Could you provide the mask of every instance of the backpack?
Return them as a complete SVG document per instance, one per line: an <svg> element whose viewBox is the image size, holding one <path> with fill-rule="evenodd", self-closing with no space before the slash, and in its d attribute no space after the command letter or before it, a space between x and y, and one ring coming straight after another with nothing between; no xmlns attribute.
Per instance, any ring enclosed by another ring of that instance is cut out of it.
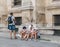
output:
<svg viewBox="0 0 60 47"><path fill-rule="evenodd" d="M9 17L8 18L8 24L9 24L13 23L12 18L12 16L11 16Z"/></svg>
<svg viewBox="0 0 60 47"><path fill-rule="evenodd" d="M37 35L37 39L40 39L40 37L41 36Z"/></svg>

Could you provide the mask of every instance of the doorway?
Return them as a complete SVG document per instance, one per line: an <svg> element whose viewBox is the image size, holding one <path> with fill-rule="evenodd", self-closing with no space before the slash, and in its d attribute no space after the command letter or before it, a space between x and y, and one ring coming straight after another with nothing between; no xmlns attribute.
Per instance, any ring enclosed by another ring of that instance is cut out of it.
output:
<svg viewBox="0 0 60 47"><path fill-rule="evenodd" d="M22 17L15 17L16 22L15 25L21 25L22 23Z"/></svg>
<svg viewBox="0 0 60 47"><path fill-rule="evenodd" d="M60 15L54 15L54 26L60 26Z"/></svg>
<svg viewBox="0 0 60 47"><path fill-rule="evenodd" d="M60 26L60 14L56 15L54 15L54 26ZM54 31L54 35L60 35L60 30L56 29Z"/></svg>

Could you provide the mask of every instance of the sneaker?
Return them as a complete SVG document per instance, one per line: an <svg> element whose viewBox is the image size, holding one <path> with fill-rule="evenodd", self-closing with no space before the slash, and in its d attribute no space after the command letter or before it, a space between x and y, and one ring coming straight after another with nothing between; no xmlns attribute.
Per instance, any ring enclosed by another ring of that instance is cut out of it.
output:
<svg viewBox="0 0 60 47"><path fill-rule="evenodd" d="M12 39L12 38L13 37L9 38Z"/></svg>
<svg viewBox="0 0 60 47"><path fill-rule="evenodd" d="M17 37L13 38L16 39L17 39Z"/></svg>
<svg viewBox="0 0 60 47"><path fill-rule="evenodd" d="M24 39L27 41L28 41L28 39Z"/></svg>
<svg viewBox="0 0 60 47"><path fill-rule="evenodd" d="M28 39L31 40L33 39Z"/></svg>

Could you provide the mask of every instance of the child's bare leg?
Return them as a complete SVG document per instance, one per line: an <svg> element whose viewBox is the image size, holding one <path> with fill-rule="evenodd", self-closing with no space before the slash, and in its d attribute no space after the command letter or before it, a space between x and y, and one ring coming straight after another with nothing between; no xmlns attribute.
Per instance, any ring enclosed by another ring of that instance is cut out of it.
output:
<svg viewBox="0 0 60 47"><path fill-rule="evenodd" d="M27 34L27 40L29 38L29 34Z"/></svg>
<svg viewBox="0 0 60 47"><path fill-rule="evenodd" d="M37 32L35 32L35 39L37 39Z"/></svg>
<svg viewBox="0 0 60 47"><path fill-rule="evenodd" d="M31 40L33 36L33 33L31 33Z"/></svg>
<svg viewBox="0 0 60 47"><path fill-rule="evenodd" d="M21 32L20 31L21 39L23 39L23 33Z"/></svg>

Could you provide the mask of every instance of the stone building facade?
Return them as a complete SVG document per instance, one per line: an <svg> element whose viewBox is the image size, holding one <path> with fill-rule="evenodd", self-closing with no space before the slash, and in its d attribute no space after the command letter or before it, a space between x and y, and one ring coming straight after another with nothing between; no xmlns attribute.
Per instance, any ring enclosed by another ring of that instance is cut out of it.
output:
<svg viewBox="0 0 60 47"><path fill-rule="evenodd" d="M51 33L53 33L52 31L57 31L58 33L60 27L59 26L60 26L60 5L59 4L60 4L60 0L4 0L2 1L2 0L0 0L0 22L2 25L7 25L7 23L5 20L7 18L10 12L12 12L13 13L16 19L16 20L18 23L16 23L17 25L25 24L25 23L31 23L31 20L35 24L43 25L41 27L44 27L44 30L45 28L49 29L49 31L51 31ZM51 28L52 30L50 30ZM44 31L45 31L45 30ZM47 31L48 31L48 30Z"/></svg>
<svg viewBox="0 0 60 47"><path fill-rule="evenodd" d="M48 32L48 35L50 33L54 34L58 34L59 36L60 32L60 7L59 3L60 5L60 0L44 0L46 1L42 0L36 0L37 4L36 2L37 6L36 4L36 9L37 11L36 12L38 15L39 16L43 19L38 20L39 23L39 20L41 24L42 22L44 26L45 25L46 28L47 26L47 29L50 29L45 31L46 30L42 31L46 33ZM38 17L36 18L38 19ZM39 2L39 3L38 4L38 2ZM42 17L42 15L43 15L43 16ZM40 21L40 20L41 20L42 21ZM44 24L44 23L45 23L46 24ZM54 31L54 32L53 33L53 31Z"/></svg>
<svg viewBox="0 0 60 47"><path fill-rule="evenodd" d="M17 25L19 25L24 24L29 22L30 24L31 20L31 16L32 18L33 16L34 11L33 13L34 9L33 11L34 8L31 0L27 1L29 0L2 0L4 1L0 0L0 5L1 3L0 8L1 8L0 11L0 17L1 15L0 20L1 25L3 22L3 25L6 25L8 23L4 20L8 17L9 13L11 13L12 12L16 19L16 21L18 21ZM3 3L4 3L4 4L3 5Z"/></svg>

